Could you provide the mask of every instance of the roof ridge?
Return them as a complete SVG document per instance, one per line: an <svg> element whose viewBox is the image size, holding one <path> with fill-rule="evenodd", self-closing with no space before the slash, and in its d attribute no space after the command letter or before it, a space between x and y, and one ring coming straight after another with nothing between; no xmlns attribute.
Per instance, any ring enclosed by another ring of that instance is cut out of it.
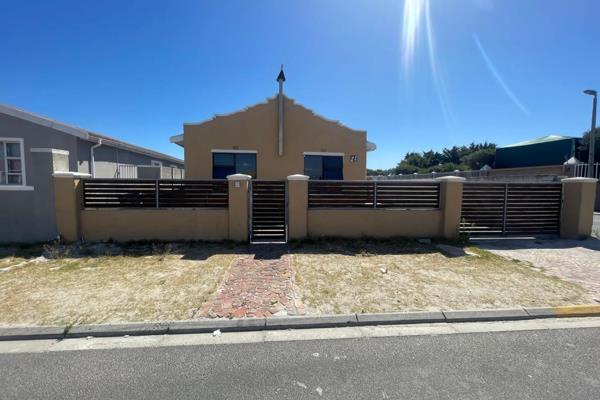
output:
<svg viewBox="0 0 600 400"><path fill-rule="evenodd" d="M160 157L179 163L184 163L181 159L150 149L133 144L114 138L110 136L98 133L73 125L67 124L51 118L37 114L9 105L0 103L0 113L8 115L57 130L80 138L86 140L90 140L90 137L99 138L113 142L116 147L121 146L129 150L144 153L149 156Z"/></svg>

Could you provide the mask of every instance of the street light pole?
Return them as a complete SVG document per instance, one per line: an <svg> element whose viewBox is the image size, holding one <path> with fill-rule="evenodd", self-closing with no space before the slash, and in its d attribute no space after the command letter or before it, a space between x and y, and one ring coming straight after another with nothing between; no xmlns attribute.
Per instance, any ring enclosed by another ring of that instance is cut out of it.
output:
<svg viewBox="0 0 600 400"><path fill-rule="evenodd" d="M596 120L597 98L597 91L589 89L584 91L585 94L593 96L592 120L589 141L588 166L588 177L594 178L594 163L595 153L594 155L595 147L595 138Z"/></svg>

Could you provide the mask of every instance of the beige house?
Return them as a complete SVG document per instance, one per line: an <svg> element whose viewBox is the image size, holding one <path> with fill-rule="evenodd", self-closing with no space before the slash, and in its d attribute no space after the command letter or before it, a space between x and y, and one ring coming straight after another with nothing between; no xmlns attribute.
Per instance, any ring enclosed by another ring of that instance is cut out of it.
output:
<svg viewBox="0 0 600 400"><path fill-rule="evenodd" d="M297 103L283 94L284 75L282 70L277 79L279 83L279 92L277 96L239 111L224 115L216 115L209 120L197 123L184 123L184 134L171 137L171 141L184 147L186 179L224 179L229 175L240 173L250 175L253 179L281 180L292 174L304 174L313 179L340 180L366 180L366 152L375 149L375 145L367 141L367 131L350 129L337 121L328 119Z"/></svg>

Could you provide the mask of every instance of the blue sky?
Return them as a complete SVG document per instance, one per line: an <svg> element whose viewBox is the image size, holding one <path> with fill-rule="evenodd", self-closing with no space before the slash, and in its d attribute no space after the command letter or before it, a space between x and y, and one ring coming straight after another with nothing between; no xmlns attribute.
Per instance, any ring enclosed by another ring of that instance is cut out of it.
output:
<svg viewBox="0 0 600 400"><path fill-rule="evenodd" d="M8 104L180 157L184 153L167 138L182 131L182 123L204 120L216 113L230 112L272 96L277 90L275 79L280 63L285 64L287 94L309 108L354 128L367 130L369 139L378 144L378 150L368 155L369 168L393 167L407 152L484 141L507 144L548 134L579 135L590 126L591 99L580 92L586 88L600 89L600 0L429 0L429 25L423 8L412 24L405 23L403 1L304 0L300 1L54 1L4 1L0 15L0 32L3 56L0 60L0 103ZM414 33L414 54L408 53L407 31ZM427 1L414 0L412 11Z"/></svg>

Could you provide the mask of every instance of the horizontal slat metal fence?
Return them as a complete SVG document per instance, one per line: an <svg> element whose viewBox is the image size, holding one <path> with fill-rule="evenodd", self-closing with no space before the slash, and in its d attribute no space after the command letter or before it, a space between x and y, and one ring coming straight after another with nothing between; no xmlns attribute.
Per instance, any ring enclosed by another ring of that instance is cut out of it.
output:
<svg viewBox="0 0 600 400"><path fill-rule="evenodd" d="M473 235L497 235L558 234L560 227L560 214L562 194L562 185L558 183L530 183L526 184L508 183L465 183L463 187L463 198L460 231Z"/></svg>
<svg viewBox="0 0 600 400"><path fill-rule="evenodd" d="M309 181L308 194L308 208L424 208L428 209L439 208L439 183L433 182L351 181Z"/></svg>
<svg viewBox="0 0 600 400"><path fill-rule="evenodd" d="M562 192L562 183L556 183L554 184L508 184L507 199L505 233L509 235L518 234L558 234L560 227L560 216Z"/></svg>
<svg viewBox="0 0 600 400"><path fill-rule="evenodd" d="M197 181L193 180L146 180L106 179L91 179L82 181L83 189L83 204L85 208L157 208L228 207L228 185L226 180Z"/></svg>
<svg viewBox="0 0 600 400"><path fill-rule="evenodd" d="M181 180L176 179L174 180L158 180L159 190L159 206L168 208L183 207L228 207L228 182L225 180L213 180L203 181Z"/></svg>

